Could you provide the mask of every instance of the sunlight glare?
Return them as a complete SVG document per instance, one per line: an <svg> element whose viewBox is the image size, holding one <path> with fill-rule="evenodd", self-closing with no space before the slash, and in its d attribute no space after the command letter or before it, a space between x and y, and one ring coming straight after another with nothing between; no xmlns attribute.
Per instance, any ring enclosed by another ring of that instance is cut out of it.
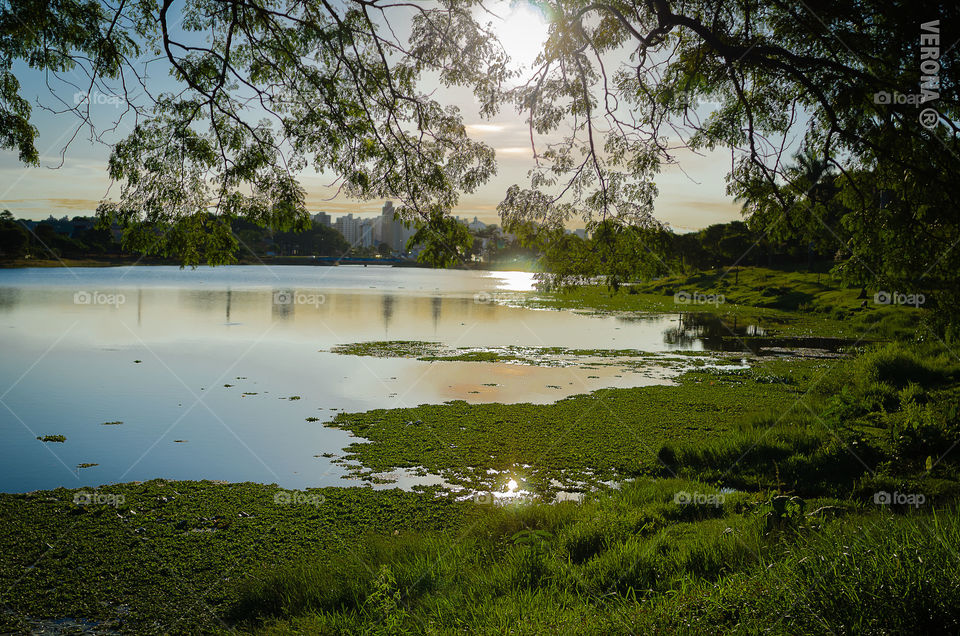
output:
<svg viewBox="0 0 960 636"><path fill-rule="evenodd" d="M500 2L491 6L492 13L500 17L492 19L493 31L511 59L511 66L515 69L530 69L539 53L540 53L547 38L548 26L541 12L527 2L514 0L510 2Z"/></svg>

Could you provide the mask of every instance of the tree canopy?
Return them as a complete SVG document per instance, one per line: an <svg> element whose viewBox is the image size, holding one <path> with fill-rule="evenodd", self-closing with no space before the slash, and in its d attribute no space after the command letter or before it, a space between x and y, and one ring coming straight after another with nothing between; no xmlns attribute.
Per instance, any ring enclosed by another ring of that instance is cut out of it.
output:
<svg viewBox="0 0 960 636"><path fill-rule="evenodd" d="M878 284L960 288L958 203L957 67L950 59L960 13L955 3L893 0L838 0L797 3L726 0L548 0L533 2L550 22L548 39L529 76L518 75L492 33L482 0L441 0L425 3L360 0L281 2L274 0L59 0L0 2L0 143L28 163L38 161L30 105L21 95L18 67L55 74L82 70L86 99L60 105L91 127L90 92L115 91L136 120L133 133L113 146L108 173L121 185L120 201L101 205L100 216L124 225L126 248L177 256L187 263L224 262L237 246L228 221L238 217L282 230L307 226L307 214L298 174L307 167L335 174L344 193L353 197L398 199L400 216L438 230L436 254L463 252L444 232L443 216L496 170L493 149L468 137L457 106L439 103L430 91L437 85L469 86L487 117L511 107L527 117L536 165L526 181L510 187L498 209L505 227L526 221L557 228L575 219L597 227L657 228L655 175L683 150L731 149L728 192L742 200L748 223L768 233L799 233L814 241L833 243L844 256L844 274ZM171 80L154 91L146 67L169 71Z"/></svg>

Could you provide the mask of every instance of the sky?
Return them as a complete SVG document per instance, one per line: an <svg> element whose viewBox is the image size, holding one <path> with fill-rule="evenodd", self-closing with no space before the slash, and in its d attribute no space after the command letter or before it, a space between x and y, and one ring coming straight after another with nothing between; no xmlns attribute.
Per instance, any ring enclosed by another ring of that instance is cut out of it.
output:
<svg viewBox="0 0 960 636"><path fill-rule="evenodd" d="M0 149L0 209L9 209L16 217L36 219L92 214L101 200L119 196L119 186L110 183L106 170L109 146L91 140L84 129L70 142L78 123L71 115L55 115L37 106L55 104L57 99L72 101L76 89L68 83L58 83L22 67L14 67L26 95L34 105L33 122L40 134L36 143L41 153L40 167L22 166L15 151ZM697 154L686 150L676 153L681 166L667 166L655 180L660 193L655 206L655 217L681 233L741 218L738 205L725 192L725 175L731 165L728 149ZM511 184L525 185L527 172L533 164L528 130L521 115L503 110L493 121L480 118L471 93L462 89L445 89L436 93L437 100L460 106L469 134L496 149L498 173L474 193L464 194L452 213L460 217L477 218L486 223L499 223L496 207ZM495 8L502 19L490 18L504 47L517 64L529 66L547 32L542 18L522 3L510 5L505 2ZM384 201L360 201L344 198L330 188L331 175L301 174L310 213L325 211L336 217L350 212L364 216L378 214ZM91 108L100 126L112 125L124 108L113 96L94 94ZM120 139L131 129L133 120L126 116L108 139ZM67 82L80 81L67 75Z"/></svg>

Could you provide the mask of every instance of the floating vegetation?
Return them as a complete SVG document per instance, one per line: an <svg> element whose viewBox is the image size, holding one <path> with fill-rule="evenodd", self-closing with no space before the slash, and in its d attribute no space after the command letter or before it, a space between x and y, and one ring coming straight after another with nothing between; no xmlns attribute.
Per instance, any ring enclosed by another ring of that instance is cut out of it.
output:
<svg viewBox="0 0 960 636"><path fill-rule="evenodd" d="M311 417L307 417L306 420L308 422L314 422L319 421L319 418L314 416L309 416Z"/></svg>
<svg viewBox="0 0 960 636"><path fill-rule="evenodd" d="M234 386L235 385L229 384L223 384L224 388L230 388Z"/></svg>
<svg viewBox="0 0 960 636"><path fill-rule="evenodd" d="M142 361L138 359L136 360L134 360L135 365L136 364L138 364L142 363Z"/></svg>
<svg viewBox="0 0 960 636"><path fill-rule="evenodd" d="M100 464L96 463L81 463L77 465L78 470L79 469L83 469L97 466Z"/></svg>
<svg viewBox="0 0 960 636"><path fill-rule="evenodd" d="M186 443L187 441L188 440L178 439L173 441L175 442L173 443Z"/></svg>
<svg viewBox="0 0 960 636"><path fill-rule="evenodd" d="M110 421L108 422L103 422L102 425L108 426L121 425L125 422L121 421Z"/></svg>
<svg viewBox="0 0 960 636"><path fill-rule="evenodd" d="M435 355L443 349L443 345L437 342L419 341L374 341L370 342L344 344L331 347L330 351L335 354L381 357L416 357L426 355Z"/></svg>
<svg viewBox="0 0 960 636"><path fill-rule="evenodd" d="M59 435L50 435L38 436L36 439L43 442L55 442L62 443L66 441L66 436L57 434Z"/></svg>
<svg viewBox="0 0 960 636"><path fill-rule="evenodd" d="M301 396L297 395L292 395L286 399L291 400L299 400ZM280 398L281 400L284 398Z"/></svg>
<svg viewBox="0 0 960 636"><path fill-rule="evenodd" d="M759 374L781 374L789 366L797 377L793 384L745 382L743 376L689 371L679 378L680 386L655 385L629 389L601 389L585 395L575 395L551 404L470 404L462 400L402 409L382 409L359 413L341 413L323 426L344 429L363 439L348 446L345 455L335 461L350 469L348 462L355 462L365 469L380 473L408 467L413 458L429 472L440 476L448 483L476 490L489 490L493 484L487 470L510 470L520 463L537 463L537 467L523 471L529 478L532 491L538 494L644 475L655 475L663 468L655 453L662 444L683 440L701 444L729 434L741 420L796 400L803 393L801 378L818 370L818 361L789 361L772 359L757 363Z"/></svg>
<svg viewBox="0 0 960 636"><path fill-rule="evenodd" d="M604 365L624 363L624 359L634 361L638 358L652 358L664 363L675 363L684 361L675 357L666 357L662 354L652 353L634 349L572 349L561 347L518 346L512 345L497 347L451 347L438 342L410 341L374 341L339 345L331 348L331 352L344 355L409 358L430 362L487 362L559 367L578 366L589 368L596 364Z"/></svg>

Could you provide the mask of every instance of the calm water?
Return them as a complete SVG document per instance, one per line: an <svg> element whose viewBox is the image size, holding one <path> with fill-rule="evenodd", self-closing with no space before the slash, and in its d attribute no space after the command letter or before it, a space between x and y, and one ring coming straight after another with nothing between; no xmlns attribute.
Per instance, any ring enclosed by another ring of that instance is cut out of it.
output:
<svg viewBox="0 0 960 636"><path fill-rule="evenodd" d="M473 402L546 402L607 386L636 386L669 381L678 371L653 362L639 370L613 366L587 370L498 363L440 362L335 355L328 350L335 344L380 340L430 340L457 347L560 346L575 348L632 348L654 351L703 348L698 338L678 338L678 316L662 316L631 320L509 307L510 296L532 289L532 274L369 267L237 267L190 270L166 267L0 270L0 491L17 492L61 486L74 487L156 478L275 482L288 487L350 485L343 469L319 455L338 452L352 441L350 434L321 426L338 412L407 406L461 399ZM66 443L40 443L36 436L65 434ZM80 463L97 463L94 467L78 469Z"/></svg>

